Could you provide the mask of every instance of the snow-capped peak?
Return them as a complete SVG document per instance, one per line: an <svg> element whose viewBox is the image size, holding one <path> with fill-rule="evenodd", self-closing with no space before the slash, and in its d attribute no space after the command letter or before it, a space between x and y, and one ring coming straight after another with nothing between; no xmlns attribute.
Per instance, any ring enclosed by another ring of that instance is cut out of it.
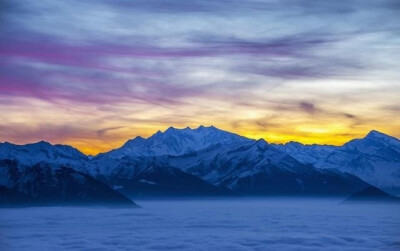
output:
<svg viewBox="0 0 400 251"><path fill-rule="evenodd" d="M381 150L385 147L389 147L393 149L396 149L396 151L400 151L400 140L396 138L377 131L373 130L367 134L364 138L360 139L355 139L350 141L343 146L346 149L356 149L359 151L366 153L372 153Z"/></svg>
<svg viewBox="0 0 400 251"><path fill-rule="evenodd" d="M78 150L70 146L66 145L53 145L48 142L44 141L40 141L40 142L22 145L11 144L7 142L3 143L0 143L0 159L15 159L19 160L22 164L35 164L43 161L51 163L60 164L76 163L77 161L86 160L87 156L82 153Z"/></svg>
<svg viewBox="0 0 400 251"><path fill-rule="evenodd" d="M369 132L364 139L378 140L386 142L400 142L400 140L396 138L383 133L375 130L373 130Z"/></svg>
<svg viewBox="0 0 400 251"><path fill-rule="evenodd" d="M256 142L257 146L263 148L265 148L269 146L269 143L265 141L265 140L261 138L262 139L258 139Z"/></svg>
<svg viewBox="0 0 400 251"><path fill-rule="evenodd" d="M150 137L146 139L139 137L128 141L120 148L106 154L114 158L119 158L125 156L150 156L171 155L176 156L200 150L216 144L228 144L236 142L240 143L243 142L250 142L251 140L233 133L221 130L213 126L206 127L204 126L200 126L194 129L188 127L180 129L172 127L170 127L163 132L159 131L154 134Z"/></svg>

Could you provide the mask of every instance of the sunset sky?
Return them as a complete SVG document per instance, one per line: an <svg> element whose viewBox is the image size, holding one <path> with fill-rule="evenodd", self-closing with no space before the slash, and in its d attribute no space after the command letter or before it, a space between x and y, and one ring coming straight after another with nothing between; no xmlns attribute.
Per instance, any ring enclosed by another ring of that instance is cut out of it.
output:
<svg viewBox="0 0 400 251"><path fill-rule="evenodd" d="M19 144L44 140L54 143L71 144L89 155L119 147L127 140L138 135L147 136L171 126L178 127L211 125L252 138L263 138L270 142L285 142L293 140L308 143L342 144L350 139L364 136L372 128L400 138L400 1L361 0L357 1L303 1L299 0L253 1L236 0L166 1L88 0L84 1L8 0L0 2L0 142L7 141Z"/></svg>

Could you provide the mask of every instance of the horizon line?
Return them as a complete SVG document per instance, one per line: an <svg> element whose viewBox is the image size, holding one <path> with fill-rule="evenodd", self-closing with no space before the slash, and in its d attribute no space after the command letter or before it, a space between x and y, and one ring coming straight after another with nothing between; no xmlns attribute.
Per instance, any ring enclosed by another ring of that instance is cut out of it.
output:
<svg viewBox="0 0 400 251"><path fill-rule="evenodd" d="M185 126L187 127L180 127L170 126L163 131L158 130L149 136L145 137L138 135L132 138L126 140L123 144L116 148L111 148L105 151L99 152L95 154L88 154L83 151L78 147L77 147L72 144L54 143L50 141L42 140L20 144L7 141L0 142L0 144L10 144L19 146L32 145L36 144L45 143L49 144L53 146L69 146L77 150L87 156L95 156L120 148L129 141L138 138L148 139L152 137L158 133L164 133L171 129L180 130L180 131L189 129L192 130L197 130L203 128L213 128L217 130L222 131L240 136L254 141L263 140L270 144L280 145L284 145L290 143L297 143L308 146L314 145L325 146L332 146L339 147L343 146L349 142L353 140L361 139L365 138L370 134L375 132L390 137L400 140L400 139L394 136L379 131L375 129L372 129L361 138L353 138L349 140L342 144L328 144L308 143L304 143L297 141L293 140L287 141L283 143L275 143L268 140L264 138L253 138L242 135L238 133L232 132L227 130L221 129L212 125L208 126L200 125L196 127Z"/></svg>

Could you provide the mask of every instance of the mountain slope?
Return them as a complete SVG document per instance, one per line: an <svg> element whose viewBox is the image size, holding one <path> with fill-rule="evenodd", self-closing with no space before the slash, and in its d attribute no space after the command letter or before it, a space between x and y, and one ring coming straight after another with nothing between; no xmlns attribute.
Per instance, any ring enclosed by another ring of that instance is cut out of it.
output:
<svg viewBox="0 0 400 251"><path fill-rule="evenodd" d="M373 185L385 190L390 193L396 194L400 194L400 140L376 131L371 131L367 136L361 139L356 139L349 142L342 146L337 148L327 156L316 163L316 167L321 168L335 168L342 171L351 173L357 176Z"/></svg>
<svg viewBox="0 0 400 251"><path fill-rule="evenodd" d="M161 158L145 157L147 156L137 157L126 157L119 159L108 158L106 155L91 162L91 168L92 176L108 184L115 189L128 196L198 196L231 195L234 193L228 189L210 184L198 177L182 171L169 165Z"/></svg>
<svg viewBox="0 0 400 251"><path fill-rule="evenodd" d="M113 150L107 153L107 156L113 158L120 158L126 156L154 156L171 155L176 156L200 150L219 143L223 144L227 144L235 142L240 143L251 141L251 140L233 133L220 130L212 126L208 127L201 126L195 129L188 128L178 129L171 127L164 132L159 131L147 139L140 137L127 141L121 148Z"/></svg>
<svg viewBox="0 0 400 251"><path fill-rule="evenodd" d="M136 206L136 204L121 194L111 189L106 185L85 174L76 171L70 168L61 165L51 164L41 162L31 166L23 165L14 160L9 160L0 160L0 206L33 206L56 205L99 205Z"/></svg>
<svg viewBox="0 0 400 251"><path fill-rule="evenodd" d="M78 150L70 146L66 145L53 145L44 141L23 145L17 145L6 142L4 143L0 143L0 159L5 159L18 160L19 163L27 165L33 165L43 161L49 163L66 165L75 166L79 164L88 160L88 157L82 153Z"/></svg>
<svg viewBox="0 0 400 251"><path fill-rule="evenodd" d="M373 187L369 187L369 188L363 190L348 197L343 203L348 203L364 201L371 202L389 202L400 203L400 199L397 197L392 196L389 194L377 188Z"/></svg>
<svg viewBox="0 0 400 251"><path fill-rule="evenodd" d="M322 159L324 159L335 150L338 146L324 145L319 145L315 144L311 145L306 145L296 142L289 142L285 144L276 144L275 146L279 149L285 152L304 164L310 164L315 165Z"/></svg>
<svg viewBox="0 0 400 251"><path fill-rule="evenodd" d="M349 195L369 187L369 185L356 177L352 175L346 174L333 170L323 170L317 169L310 165L305 165L301 163L275 146L267 143L263 140L248 143L240 146L234 145L217 145L190 155L173 157L169 157L169 164L190 173L196 175L213 184L227 187L236 192L249 195Z"/></svg>

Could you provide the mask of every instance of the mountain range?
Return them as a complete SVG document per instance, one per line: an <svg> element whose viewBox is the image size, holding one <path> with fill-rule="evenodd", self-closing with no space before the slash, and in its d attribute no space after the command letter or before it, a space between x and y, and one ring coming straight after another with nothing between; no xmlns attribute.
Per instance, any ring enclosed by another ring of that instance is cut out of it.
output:
<svg viewBox="0 0 400 251"><path fill-rule="evenodd" d="M396 194L400 194L400 140L394 137L373 130L365 137L361 139L355 139L348 142L342 146L314 145L303 145L299 143L292 142L284 145L279 145L280 149L286 152L304 164L311 164L320 169L335 169L344 172L350 173L383 190L389 193Z"/></svg>
<svg viewBox="0 0 400 251"><path fill-rule="evenodd" d="M366 191L381 191L396 195L400 193L400 140L376 131L371 131L365 138L353 140L341 146L317 145L305 145L295 142L284 144L270 144L263 140L254 140L213 127L200 127L193 129L189 128L179 129L171 127L163 132L159 131L148 138L137 137L128 141L121 147L90 158L73 147L65 145L54 145L44 142L22 145L7 143L0 143L0 199L2 204L24 203L39 204L117 204L136 205L127 197L154 196L220 196L247 195L256 196L291 195L302 196L309 195L346 197L358 193L365 195Z"/></svg>

